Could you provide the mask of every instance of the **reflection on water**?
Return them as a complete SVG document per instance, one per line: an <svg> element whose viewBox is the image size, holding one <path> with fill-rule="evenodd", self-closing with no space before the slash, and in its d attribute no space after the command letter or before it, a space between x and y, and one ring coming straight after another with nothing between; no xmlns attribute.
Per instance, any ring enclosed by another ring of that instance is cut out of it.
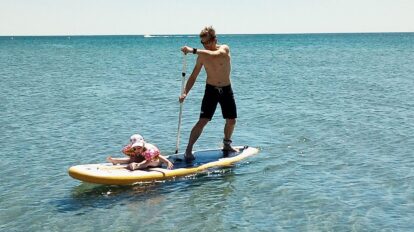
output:
<svg viewBox="0 0 414 232"><path fill-rule="evenodd" d="M172 192L176 194L187 191L193 187L197 187L202 185L206 182L223 179L225 180L230 178L233 174L231 166L225 168L215 169L211 169L207 171L187 176L169 180L137 183L133 185L122 186L110 185L103 185L86 183L82 183L72 189L70 196L55 202L58 212L65 213L63 212L77 211L77 214L83 214L95 208L104 208L108 209L114 206L126 206L134 208L134 202L144 203L156 206L165 200L165 196Z"/></svg>

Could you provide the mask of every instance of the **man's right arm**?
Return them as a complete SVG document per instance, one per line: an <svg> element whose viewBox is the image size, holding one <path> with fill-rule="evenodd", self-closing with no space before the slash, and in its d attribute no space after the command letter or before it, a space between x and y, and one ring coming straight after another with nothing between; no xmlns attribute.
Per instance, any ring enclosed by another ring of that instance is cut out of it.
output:
<svg viewBox="0 0 414 232"><path fill-rule="evenodd" d="M197 49L186 46L182 47L181 50L184 54L193 53L199 55L218 56L220 56L229 55L230 51L230 50L229 46L225 45L219 45L218 49L213 51L204 49Z"/></svg>

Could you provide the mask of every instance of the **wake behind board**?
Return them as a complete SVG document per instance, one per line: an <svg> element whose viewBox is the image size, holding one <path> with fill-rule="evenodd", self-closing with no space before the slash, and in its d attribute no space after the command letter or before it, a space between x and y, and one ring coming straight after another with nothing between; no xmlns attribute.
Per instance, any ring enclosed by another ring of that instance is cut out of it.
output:
<svg viewBox="0 0 414 232"><path fill-rule="evenodd" d="M184 176L193 174L215 167L222 167L229 166L239 161L256 154L260 151L256 148L250 147L237 147L241 152L225 153L221 149L213 150L207 150L194 152L196 159L189 163L185 162L183 155L184 154L172 155L167 158L174 164L174 168L171 170L164 168L151 168L143 170L137 170L131 171L127 169L127 165L112 165L111 163L95 164L78 165L70 167L68 171L70 176L76 179L86 182L99 184L118 185L127 185L139 182L170 179L170 178Z"/></svg>

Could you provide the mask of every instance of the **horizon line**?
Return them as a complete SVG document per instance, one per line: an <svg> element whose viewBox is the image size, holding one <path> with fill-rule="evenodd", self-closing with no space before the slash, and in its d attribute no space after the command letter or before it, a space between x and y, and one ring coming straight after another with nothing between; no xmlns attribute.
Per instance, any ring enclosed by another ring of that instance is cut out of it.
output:
<svg viewBox="0 0 414 232"><path fill-rule="evenodd" d="M170 34L151 34L146 34L53 34L35 35L31 34L23 35L0 35L0 37L76 37L99 36L143 36L143 37L147 36L151 39L151 36L157 37L158 36L162 37L163 36L198 36L198 34L178 34L174 33ZM226 36L227 35L257 35L296 35L319 34L386 34L409 33L414 33L414 31L376 31L372 32L297 32L275 33L226 33L218 34L218 38L222 35Z"/></svg>

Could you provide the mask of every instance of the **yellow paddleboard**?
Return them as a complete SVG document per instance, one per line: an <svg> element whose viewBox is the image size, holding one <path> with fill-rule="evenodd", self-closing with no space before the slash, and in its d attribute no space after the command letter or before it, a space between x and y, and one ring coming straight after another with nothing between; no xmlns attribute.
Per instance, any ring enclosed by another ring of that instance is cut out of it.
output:
<svg viewBox="0 0 414 232"><path fill-rule="evenodd" d="M111 163L95 164L78 165L70 167L68 171L70 176L81 181L92 183L114 185L129 185L134 183L158 180L162 180L194 174L205 170L209 168L230 166L234 163L258 153L260 151L256 148L250 147L237 147L241 152L225 154L221 149L200 151L194 152L196 159L190 163L183 161L183 154L169 156L168 159L174 163L174 167L171 171L165 168L151 168L143 170L137 170L131 171L126 168L127 165L112 165Z"/></svg>

